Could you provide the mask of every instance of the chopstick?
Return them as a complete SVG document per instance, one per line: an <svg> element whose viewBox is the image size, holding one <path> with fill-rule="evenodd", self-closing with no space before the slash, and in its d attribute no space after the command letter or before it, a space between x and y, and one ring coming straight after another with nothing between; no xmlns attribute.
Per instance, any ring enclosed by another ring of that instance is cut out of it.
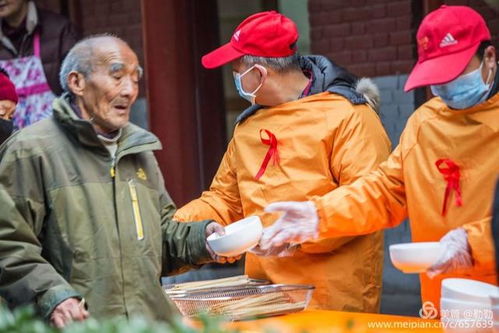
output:
<svg viewBox="0 0 499 333"><path fill-rule="evenodd" d="M210 280L198 281L188 282L176 284L171 288L167 291L184 290L189 290L191 289L202 288L220 286L230 286L247 283L250 281L247 275L241 275L237 276L225 278Z"/></svg>

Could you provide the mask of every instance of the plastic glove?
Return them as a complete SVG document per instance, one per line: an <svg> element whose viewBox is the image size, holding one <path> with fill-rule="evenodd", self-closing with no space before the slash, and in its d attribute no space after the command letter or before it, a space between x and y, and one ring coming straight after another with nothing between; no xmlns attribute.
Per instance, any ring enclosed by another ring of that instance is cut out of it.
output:
<svg viewBox="0 0 499 333"><path fill-rule="evenodd" d="M439 274L448 273L472 267L472 259L466 231L462 227L449 231L445 236L441 238L440 243L442 247L442 252L440 257L434 265L427 270L427 275L432 278Z"/></svg>
<svg viewBox="0 0 499 333"><path fill-rule="evenodd" d="M249 251L249 252L254 254L258 256L281 257L286 257L293 256L296 251L298 247L298 245L294 245L287 243L285 243L279 247L275 247L264 250L259 246L261 245L257 245Z"/></svg>
<svg viewBox="0 0 499 333"><path fill-rule="evenodd" d="M206 244L206 248L210 255L213 260L217 263L223 264L228 263L233 263L238 260L242 257L241 255L234 257L226 257L217 255L211 248L208 243L207 241ZM220 235L224 235L225 231L223 226L215 222L212 222L206 226L205 233L206 237L207 237L214 233L218 233Z"/></svg>
<svg viewBox="0 0 499 333"><path fill-rule="evenodd" d="M318 228L319 220L314 202L306 201L308 202L279 202L268 205L265 209L266 212L283 212L282 216L271 226L265 229L259 244L261 249L265 251L272 249L277 249L287 243L302 243L317 238L318 234Z"/></svg>

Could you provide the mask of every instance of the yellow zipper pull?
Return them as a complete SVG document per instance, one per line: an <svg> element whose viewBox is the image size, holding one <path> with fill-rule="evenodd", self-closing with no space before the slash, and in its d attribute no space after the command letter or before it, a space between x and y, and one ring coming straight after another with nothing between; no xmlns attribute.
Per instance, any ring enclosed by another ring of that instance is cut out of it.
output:
<svg viewBox="0 0 499 333"><path fill-rule="evenodd" d="M113 179L114 178L116 173L115 170L115 165L116 159L114 155L112 158L112 161L110 171L110 175Z"/></svg>
<svg viewBox="0 0 499 333"><path fill-rule="evenodd" d="M136 188L135 184L132 178L128 182L128 183L131 199L135 225L136 229L137 237L138 240L142 240L144 237L143 223L142 223L139 204Z"/></svg>

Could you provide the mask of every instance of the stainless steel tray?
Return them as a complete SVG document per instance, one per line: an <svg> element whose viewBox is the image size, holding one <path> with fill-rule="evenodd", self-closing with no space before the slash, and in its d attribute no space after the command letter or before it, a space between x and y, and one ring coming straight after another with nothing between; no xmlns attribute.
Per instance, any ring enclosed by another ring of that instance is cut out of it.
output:
<svg viewBox="0 0 499 333"><path fill-rule="evenodd" d="M264 317L301 311L307 307L313 293L314 287L309 285L292 285L280 284L258 285L259 284L234 287L224 287L212 288L201 290L184 291L181 293L167 294L172 301L178 308L182 315L190 317L204 313L221 316L231 320L240 320L259 317Z"/></svg>

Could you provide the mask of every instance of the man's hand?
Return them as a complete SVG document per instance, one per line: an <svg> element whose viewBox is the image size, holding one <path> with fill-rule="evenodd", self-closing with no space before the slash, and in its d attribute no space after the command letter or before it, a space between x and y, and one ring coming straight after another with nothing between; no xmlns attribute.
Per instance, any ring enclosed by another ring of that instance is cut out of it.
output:
<svg viewBox="0 0 499 333"><path fill-rule="evenodd" d="M440 257L434 265L427 270L427 275L432 278L439 274L450 273L468 269L473 266L470 248L466 231L462 228L458 228L450 231L440 239L440 243L442 247L442 251Z"/></svg>
<svg viewBox="0 0 499 333"><path fill-rule="evenodd" d="M289 257L294 255L299 246L299 245L287 243L285 243L280 246L274 247L272 247L266 250L264 250L258 245L253 248L249 251L247 252L250 252L258 256L277 257Z"/></svg>
<svg viewBox="0 0 499 333"><path fill-rule="evenodd" d="M85 310L84 305L84 301L76 298L69 298L57 305L50 316L50 322L56 327L60 329L64 327L74 321L82 321L86 319L90 316L89 312Z"/></svg>
<svg viewBox="0 0 499 333"><path fill-rule="evenodd" d="M265 228L259 244L261 250L265 251L273 249L278 249L285 245L290 243L297 244L317 238L319 220L314 202L309 201L304 202L278 202L268 205L265 209L266 212L278 212L283 213L272 226Z"/></svg>
<svg viewBox="0 0 499 333"><path fill-rule="evenodd" d="M234 257L228 257L218 256L211 248L208 243L207 241L206 243L206 247L212 258L216 263L224 264L227 263L233 263L238 260L242 257L241 255ZM220 235L224 235L225 231L223 226L215 222L211 222L213 223L208 224L205 231L206 233L206 237L210 236L211 234L216 233Z"/></svg>

